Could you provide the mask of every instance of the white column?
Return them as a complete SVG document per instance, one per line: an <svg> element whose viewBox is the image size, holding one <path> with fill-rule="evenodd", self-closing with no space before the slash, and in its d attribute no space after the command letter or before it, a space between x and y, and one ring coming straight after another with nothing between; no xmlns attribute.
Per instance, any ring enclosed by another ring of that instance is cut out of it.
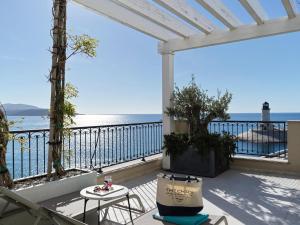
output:
<svg viewBox="0 0 300 225"><path fill-rule="evenodd" d="M171 102L170 99L172 95L174 88L174 55L171 51L171 53L162 53L162 99L163 121L163 134L170 134L174 129L174 123L172 119L164 113L166 110L166 108L171 106ZM170 169L170 157L165 154L165 150L163 150L163 160L162 165L163 169Z"/></svg>

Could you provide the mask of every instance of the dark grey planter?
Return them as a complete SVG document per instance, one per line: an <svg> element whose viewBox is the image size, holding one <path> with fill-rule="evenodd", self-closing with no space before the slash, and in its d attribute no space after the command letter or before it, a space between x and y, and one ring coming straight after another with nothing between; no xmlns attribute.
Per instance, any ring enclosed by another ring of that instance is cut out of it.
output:
<svg viewBox="0 0 300 225"><path fill-rule="evenodd" d="M223 172L229 168L229 161L223 157L217 154L216 150L211 150L208 154L203 156L199 154L199 152L194 148L190 147L183 153L176 156L172 154L170 155L171 163L171 172L178 173L198 176L209 177L215 177Z"/></svg>

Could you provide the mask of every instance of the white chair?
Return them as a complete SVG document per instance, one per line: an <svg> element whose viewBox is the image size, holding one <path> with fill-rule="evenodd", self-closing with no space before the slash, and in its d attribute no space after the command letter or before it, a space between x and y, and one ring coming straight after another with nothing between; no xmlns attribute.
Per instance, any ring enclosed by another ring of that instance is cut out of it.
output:
<svg viewBox="0 0 300 225"><path fill-rule="evenodd" d="M43 207L24 198L15 192L7 189L3 187L0 187L0 198L5 199L6 203L3 208L0 212L0 225L46 225L50 224L61 225L88 225L72 218L68 217L50 209ZM10 203L20 207L20 209L14 210L10 212L5 213Z"/></svg>

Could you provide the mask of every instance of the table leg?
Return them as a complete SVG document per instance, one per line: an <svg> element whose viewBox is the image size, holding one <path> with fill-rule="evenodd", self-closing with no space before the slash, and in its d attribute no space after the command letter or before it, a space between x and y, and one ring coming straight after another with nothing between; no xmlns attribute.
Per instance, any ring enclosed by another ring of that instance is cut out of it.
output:
<svg viewBox="0 0 300 225"><path fill-rule="evenodd" d="M98 225L100 225L100 199L98 202L98 210L97 208L98 216Z"/></svg>
<svg viewBox="0 0 300 225"><path fill-rule="evenodd" d="M88 200L86 197L84 200L84 209L83 218L83 222L85 222L86 214L86 205Z"/></svg>
<svg viewBox="0 0 300 225"><path fill-rule="evenodd" d="M127 198L129 211L130 217L132 224L135 224L133 222L131 208L130 203L129 194L126 195Z"/></svg>

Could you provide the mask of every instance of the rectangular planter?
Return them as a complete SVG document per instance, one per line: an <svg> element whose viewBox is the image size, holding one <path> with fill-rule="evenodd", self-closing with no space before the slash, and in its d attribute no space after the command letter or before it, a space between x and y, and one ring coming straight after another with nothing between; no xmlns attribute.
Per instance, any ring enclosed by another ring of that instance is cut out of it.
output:
<svg viewBox="0 0 300 225"><path fill-rule="evenodd" d="M97 184L97 172L93 171L88 171L85 173L65 178L36 185L18 189L16 192L25 198L35 203L40 202L57 197L74 192L82 190L83 188ZM0 207L4 207L4 201L0 198ZM10 206L8 210L11 210L15 208Z"/></svg>
<svg viewBox="0 0 300 225"><path fill-rule="evenodd" d="M211 150L207 155L203 156L199 154L195 148L190 147L181 154L175 156L171 154L171 171L175 173L179 173L183 174L199 176L206 177L215 177L229 168L229 164L228 160L220 160L220 156L216 154L215 150Z"/></svg>

